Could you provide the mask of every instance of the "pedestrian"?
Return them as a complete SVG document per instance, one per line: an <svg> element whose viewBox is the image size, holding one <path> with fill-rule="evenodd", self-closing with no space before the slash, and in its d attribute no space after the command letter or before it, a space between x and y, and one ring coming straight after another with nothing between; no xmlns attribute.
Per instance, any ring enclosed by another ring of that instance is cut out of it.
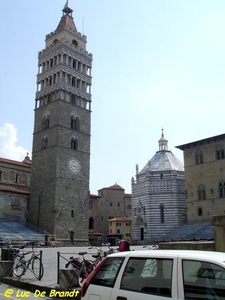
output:
<svg viewBox="0 0 225 300"><path fill-rule="evenodd" d="M130 243L126 240L123 238L119 241L119 252L130 251Z"/></svg>

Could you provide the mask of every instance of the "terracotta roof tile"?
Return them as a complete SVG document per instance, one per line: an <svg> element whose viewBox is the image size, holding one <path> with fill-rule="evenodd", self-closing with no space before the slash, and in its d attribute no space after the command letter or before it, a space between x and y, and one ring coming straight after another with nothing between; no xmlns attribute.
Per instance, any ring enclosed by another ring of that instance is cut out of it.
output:
<svg viewBox="0 0 225 300"><path fill-rule="evenodd" d="M132 219L128 217L117 217L119 218L114 218L107 221L111 221L126 222L131 222Z"/></svg>
<svg viewBox="0 0 225 300"><path fill-rule="evenodd" d="M121 186L115 183L115 184L107 188L107 189L116 190L124 190Z"/></svg>
<svg viewBox="0 0 225 300"><path fill-rule="evenodd" d="M0 156L0 162L5 163L6 163L19 166L28 167L26 168L31 168L31 164L29 164L13 160L2 158Z"/></svg>
<svg viewBox="0 0 225 300"><path fill-rule="evenodd" d="M90 198L101 198L101 196L93 194L90 194Z"/></svg>
<svg viewBox="0 0 225 300"><path fill-rule="evenodd" d="M5 191L24 194L29 194L29 187L14 186L6 184L7 185L0 184L0 191Z"/></svg>

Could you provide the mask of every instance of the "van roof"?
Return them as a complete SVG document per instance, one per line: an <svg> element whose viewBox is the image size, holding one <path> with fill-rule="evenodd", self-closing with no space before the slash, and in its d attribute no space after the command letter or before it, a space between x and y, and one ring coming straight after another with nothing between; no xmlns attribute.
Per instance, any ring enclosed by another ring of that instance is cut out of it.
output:
<svg viewBox="0 0 225 300"><path fill-rule="evenodd" d="M209 251L189 250L136 250L134 251L128 251L115 253L110 255L111 256L115 256L124 257L128 256L129 257L144 257L148 256L157 257L178 257L193 258L191 259L198 258L196 259L207 258L213 260L220 261L225 263L225 253L223 252Z"/></svg>

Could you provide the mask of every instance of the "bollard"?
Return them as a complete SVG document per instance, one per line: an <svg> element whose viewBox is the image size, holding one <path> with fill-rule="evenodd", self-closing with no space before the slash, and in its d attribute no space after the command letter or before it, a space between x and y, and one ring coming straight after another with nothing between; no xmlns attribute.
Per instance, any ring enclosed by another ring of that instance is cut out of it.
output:
<svg viewBox="0 0 225 300"><path fill-rule="evenodd" d="M0 281L5 277L12 277L13 275L13 261L0 261Z"/></svg>
<svg viewBox="0 0 225 300"><path fill-rule="evenodd" d="M77 269L60 269L59 272L59 280L60 290L71 290L71 289L79 287L79 275L80 271Z"/></svg>

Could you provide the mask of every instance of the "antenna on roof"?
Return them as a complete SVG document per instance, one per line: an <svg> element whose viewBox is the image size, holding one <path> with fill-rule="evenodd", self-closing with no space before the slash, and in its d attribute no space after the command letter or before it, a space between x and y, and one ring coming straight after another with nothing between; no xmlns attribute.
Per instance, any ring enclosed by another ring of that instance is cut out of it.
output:
<svg viewBox="0 0 225 300"><path fill-rule="evenodd" d="M84 16L82 19L82 33L84 36Z"/></svg>

